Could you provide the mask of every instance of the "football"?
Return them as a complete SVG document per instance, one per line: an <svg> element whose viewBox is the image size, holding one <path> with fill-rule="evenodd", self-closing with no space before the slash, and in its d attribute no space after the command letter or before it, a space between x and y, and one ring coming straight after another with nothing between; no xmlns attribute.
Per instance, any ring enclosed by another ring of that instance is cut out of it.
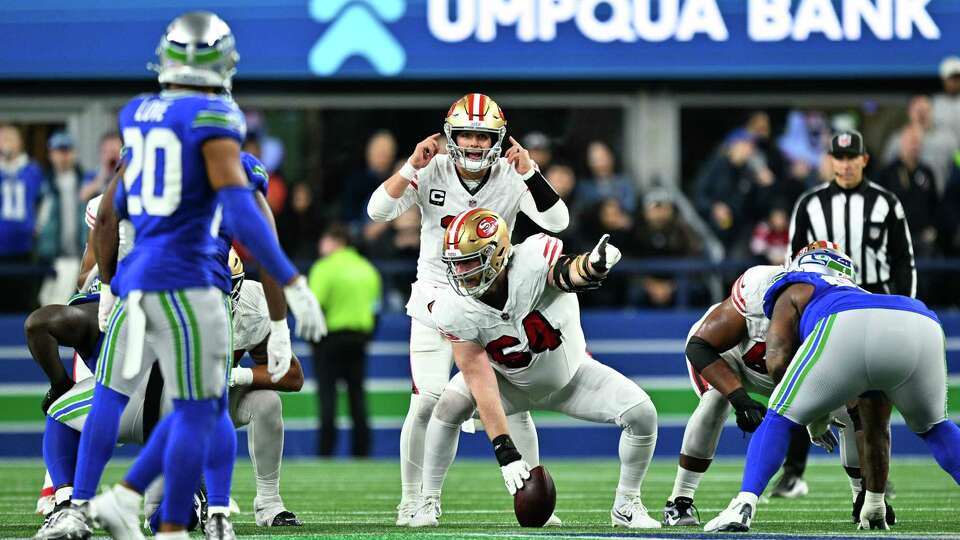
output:
<svg viewBox="0 0 960 540"><path fill-rule="evenodd" d="M518 523L523 527L542 527L554 512L556 501L556 489L552 478L546 469L541 465L530 469L530 478L525 481L522 489L518 490L514 497L514 509Z"/></svg>

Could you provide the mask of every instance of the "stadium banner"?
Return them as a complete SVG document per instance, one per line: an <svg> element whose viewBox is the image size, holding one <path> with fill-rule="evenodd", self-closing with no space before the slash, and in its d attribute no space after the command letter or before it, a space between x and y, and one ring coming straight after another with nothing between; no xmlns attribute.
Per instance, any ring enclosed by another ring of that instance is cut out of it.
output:
<svg viewBox="0 0 960 540"><path fill-rule="evenodd" d="M960 26L960 0L281 0L236 0L206 3L233 27L241 56L238 79L407 79L411 80L498 79L576 79L839 78L936 76L939 62L947 55L960 53L955 32ZM0 7L0 79L147 79L146 64L154 58L154 50L167 21L197 5L188 0L5 0Z"/></svg>

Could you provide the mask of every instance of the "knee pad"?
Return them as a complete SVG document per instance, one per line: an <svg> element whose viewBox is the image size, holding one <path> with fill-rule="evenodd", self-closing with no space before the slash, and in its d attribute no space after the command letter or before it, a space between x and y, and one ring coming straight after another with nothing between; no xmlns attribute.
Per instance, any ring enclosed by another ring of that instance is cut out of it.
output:
<svg viewBox="0 0 960 540"><path fill-rule="evenodd" d="M450 391L445 392L434 408L433 415L438 420L445 423L458 426L471 417L475 408L474 403L468 398L456 392Z"/></svg>
<svg viewBox="0 0 960 540"><path fill-rule="evenodd" d="M617 422L624 430L628 434L635 437L656 436L657 430L657 413L654 404L649 399L632 407L620 415Z"/></svg>

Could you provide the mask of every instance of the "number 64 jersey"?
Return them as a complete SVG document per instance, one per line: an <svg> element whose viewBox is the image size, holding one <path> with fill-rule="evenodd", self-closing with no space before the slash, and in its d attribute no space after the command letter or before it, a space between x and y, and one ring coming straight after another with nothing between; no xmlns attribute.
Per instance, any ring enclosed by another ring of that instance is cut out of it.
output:
<svg viewBox="0 0 960 540"><path fill-rule="evenodd" d="M765 343L769 322L763 311L763 303L764 295L774 277L784 271L783 266L761 265L747 269L733 284L729 300L738 313L744 317L747 329L747 335L740 343L720 355L740 378L747 390L765 395L769 395L775 385L767 370L765 362L766 347ZM700 396L711 388L710 384L694 370L688 361L688 370L695 392ZM709 314L721 304L716 304L709 309L698 322L693 325L688 335L687 340L695 334Z"/></svg>
<svg viewBox="0 0 960 540"><path fill-rule="evenodd" d="M244 118L235 103L228 97L190 91L165 91L158 94L141 95L130 101L120 112L119 125L124 146L130 151L130 157L113 202L120 217L131 221L135 234L132 252L119 263L116 278L111 283L114 293L124 298L130 290L157 291L214 286L226 292L230 287L228 272L218 259L217 237L219 228L216 194L210 184L202 151L203 144L211 139L226 138L242 143L246 130Z"/></svg>
<svg viewBox="0 0 960 540"><path fill-rule="evenodd" d="M580 320L579 305L576 294L562 292L547 285L547 274L562 252L562 242L558 239L539 233L514 246L506 271L508 298L502 311L471 297L463 297L448 287L441 292L431 307L431 312L439 331L453 342L473 341L485 348L493 368L515 387L527 393L533 400L565 387L588 356Z"/></svg>

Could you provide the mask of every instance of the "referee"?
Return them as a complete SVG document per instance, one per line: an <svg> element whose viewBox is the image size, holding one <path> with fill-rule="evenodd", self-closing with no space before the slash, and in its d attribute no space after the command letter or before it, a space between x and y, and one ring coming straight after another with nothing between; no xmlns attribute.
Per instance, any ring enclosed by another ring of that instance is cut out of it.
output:
<svg viewBox="0 0 960 540"><path fill-rule="evenodd" d="M903 207L896 195L863 177L869 159L860 133L852 130L837 133L831 138L829 152L835 180L802 193L795 206L790 226L791 251L795 254L810 242L824 240L835 242L852 258L858 270L859 286L874 293L916 296L916 275L912 243ZM794 432L783 469L783 473L771 493L774 497L796 497L805 495L808 489L803 477L810 443L806 432ZM860 476L860 469L847 469L854 484Z"/></svg>

